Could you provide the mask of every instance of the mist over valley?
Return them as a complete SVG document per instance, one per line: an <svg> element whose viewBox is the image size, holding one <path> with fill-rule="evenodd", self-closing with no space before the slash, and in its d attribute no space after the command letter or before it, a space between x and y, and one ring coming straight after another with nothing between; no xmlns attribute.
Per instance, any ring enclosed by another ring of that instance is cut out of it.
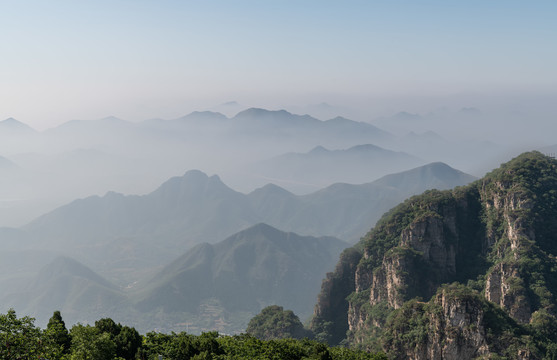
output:
<svg viewBox="0 0 557 360"><path fill-rule="evenodd" d="M0 17L0 359L99 360L259 359L400 360L520 359L541 360L557 358L557 76L556 70L557 2L327 1L96 1L82 2L22 0L3 4Z"/></svg>
<svg viewBox="0 0 557 360"><path fill-rule="evenodd" d="M418 134L415 126L398 136L373 125L339 117L324 121L283 111L248 109L230 118L217 112L196 112L175 120L151 120L135 123L111 117L98 120L69 122L38 133L14 119L5 120L4 137L20 141L2 143L3 182L12 199L3 201L4 225L0 233L5 247L1 284L4 309L12 308L46 322L53 306L62 311L69 322L88 322L105 315L123 321L145 332L153 329L203 331L215 329L229 333L242 332L250 318L267 305L278 303L289 307L306 320L311 314L321 281L334 266L341 250L355 243L370 230L383 213L405 199L429 189L449 189L467 184L477 178L437 160L455 157L454 162L462 163L460 149L487 153L482 162L468 160L469 168L489 167L502 153L513 154L516 148L488 143L479 148L480 140L450 142L431 130ZM314 254L301 255L311 239L325 253L309 261ZM419 121L414 116L395 117L394 124ZM294 286L292 271L301 275L305 283ZM272 247L285 245L280 237L291 239L290 250ZM228 246L242 238L245 244ZM223 285L234 280L238 285Z"/></svg>

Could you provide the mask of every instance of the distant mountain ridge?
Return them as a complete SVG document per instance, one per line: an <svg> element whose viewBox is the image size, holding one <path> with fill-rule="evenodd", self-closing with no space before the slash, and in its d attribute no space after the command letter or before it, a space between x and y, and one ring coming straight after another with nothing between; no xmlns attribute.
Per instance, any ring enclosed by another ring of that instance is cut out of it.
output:
<svg viewBox="0 0 557 360"><path fill-rule="evenodd" d="M292 182L311 185L315 188L319 189L332 183L342 182L351 183L360 183L369 182L369 179L376 179L382 175L401 171L424 164L424 161L407 153L388 150L372 144L361 144L345 149L330 150L322 146L318 146L305 153L287 153L258 163L254 166L252 171L263 177L273 179L277 182Z"/></svg>
<svg viewBox="0 0 557 360"><path fill-rule="evenodd" d="M56 309L63 310L65 319L72 322L86 322L99 317L110 316L126 310L129 305L127 298L118 288L82 264L68 257L58 257L42 268L28 287L27 291L3 295L2 303L11 305L19 311L38 317L40 322L46 322L50 314Z"/></svg>
<svg viewBox="0 0 557 360"><path fill-rule="evenodd" d="M126 319L144 332L151 331L156 327L172 330L183 329L185 320L191 324L191 330L198 332L220 326L223 332L240 332L244 330L248 320L262 309L265 305L283 303L305 317L310 315L312 306L319 289L320 280L326 272L332 270L337 257L347 244L337 238L301 236L294 233L283 232L261 222L214 244L199 244L172 261L166 260L163 268L154 275L124 289L116 286L82 263L65 256L55 257L39 269L36 275L28 279L20 275L17 282L24 288L12 291L8 288L3 288L0 297L3 312L5 306L15 308L18 312L32 315L45 324L55 308L61 310L68 324L79 322L87 323L102 317L111 317L117 320ZM38 257L45 258L45 253L28 253L24 261L31 261ZM206 311L220 313L219 317L204 318Z"/></svg>
<svg viewBox="0 0 557 360"><path fill-rule="evenodd" d="M10 132L12 135L13 133L24 134L35 133L36 131L31 127L13 118L10 118L0 121L0 137L5 132Z"/></svg>
<svg viewBox="0 0 557 360"><path fill-rule="evenodd" d="M22 199L0 207L0 226L20 226L42 214L72 200L95 194L101 196L109 191L131 194L146 194L167 179L185 169L203 169L209 173L218 173L233 189L247 193L271 181L296 194L307 194L337 182L350 183L366 183L392 172L397 172L433 161L443 161L481 174L485 167L477 171L452 160L453 156L471 157L470 153L461 148L454 150L454 142L440 139L432 146L429 136L419 136L415 140L398 137L367 122L357 121L331 114L330 120L322 120L305 114L303 109L298 113L281 110L250 108L232 115L211 111L195 111L180 117L139 121L130 121L112 116L94 120L72 120L43 131L33 131L24 136L7 136L0 141L0 156L4 156L20 166L22 170L16 179L3 181L4 188L9 190L12 199ZM312 154L306 153L319 146L330 150L329 158L318 159L322 164L309 164L313 175L304 177L291 170L306 168ZM291 159L294 163L284 164L285 173L278 173L269 160L288 153L300 154L303 158ZM393 158L387 152L372 159L372 146L388 149L400 155ZM403 160L401 150L424 160ZM14 119L0 123L0 139L4 132L1 125L18 124ZM256 165L266 163L269 169L259 169ZM345 161L337 158L346 155ZM369 157L365 160L365 149Z"/></svg>
<svg viewBox="0 0 557 360"><path fill-rule="evenodd" d="M139 311L153 311L159 309L169 312L184 311L195 311L201 303L210 299L218 300L227 311L248 311L256 314L264 305L280 303L304 317L311 315L312 304L319 290L319 279L334 266L335 258L348 245L336 238L300 236L294 233L283 232L261 222L214 245L204 243L195 247L157 273L147 284L147 289L134 297L138 299Z"/></svg>
<svg viewBox="0 0 557 360"><path fill-rule="evenodd" d="M323 199L330 199L341 194L346 194L345 189L360 193L363 199L370 198L364 194L380 187L401 192L401 196L406 196L409 184L418 184L412 188L412 193L434 187L441 188L449 188L472 181L473 177L451 168L444 163L434 163L404 172L387 176L374 182L360 185L337 184L308 195L297 196L275 185L268 185L247 195L235 191L226 186L217 175L209 176L198 170L187 171L184 176L171 178L150 194L140 196L136 195L126 195L110 192L102 197L95 196L77 200L40 217L23 228L39 237L46 237L50 234L60 237L70 236L73 241L80 239L99 238L95 234L122 236L151 233L156 235L160 228L169 233L177 230L180 234L189 233L199 233L202 239L215 241L234 232L234 230L220 231L229 233L223 236L209 229L196 231L194 224L201 225L210 220L209 216L222 216L230 219L219 222L240 227L267 220L262 208L265 202L271 204L277 209L275 202L289 202L293 206L309 207ZM57 222L71 220L71 224L62 225ZM173 225L169 228L165 221ZM175 223L180 219L184 223Z"/></svg>
<svg viewBox="0 0 557 360"><path fill-rule="evenodd" d="M197 170L189 171L183 176L171 178L154 191L146 195L126 195L110 192L102 197L95 196L74 201L40 217L22 228L34 241L35 246L62 252L79 260L86 260L94 267L110 272L126 264L131 277L136 267L151 268L168 258L185 251L195 245L204 242L214 243L252 225L263 222L282 230L295 232L302 235L321 236L334 236L350 242L356 242L381 215L399 201L432 187L450 188L471 181L472 177L441 164L432 164L424 166L422 171L414 170L397 174L389 184L384 184L385 180L361 185L336 184L311 194L297 196L275 185L269 185L248 194L240 193L229 188L216 176L209 176ZM448 179L436 179L437 175ZM408 188L409 183L418 185ZM444 168L435 172L434 168Z"/></svg>

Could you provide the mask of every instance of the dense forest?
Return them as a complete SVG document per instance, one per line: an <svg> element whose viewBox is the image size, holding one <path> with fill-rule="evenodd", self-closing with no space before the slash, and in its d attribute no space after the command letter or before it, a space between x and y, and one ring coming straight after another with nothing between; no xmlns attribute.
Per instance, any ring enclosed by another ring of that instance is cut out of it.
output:
<svg viewBox="0 0 557 360"><path fill-rule="evenodd" d="M337 347L331 347L310 339L279 338L267 340L262 340L248 333L231 336L220 335L216 332L207 332L197 336L183 332L166 334L154 332L141 335L134 328L116 323L111 318L103 318L90 325L76 324L68 330L59 311L55 311L46 328L42 329L35 326L33 317L17 317L15 310L11 310L4 314L0 314L0 358L4 360L28 360L32 359L65 360L159 360L161 355L163 359L174 360L199 359L259 359L296 360L300 359L359 360L381 360L388 359L382 354L374 354ZM271 307L271 312L276 316L276 310L284 311Z"/></svg>

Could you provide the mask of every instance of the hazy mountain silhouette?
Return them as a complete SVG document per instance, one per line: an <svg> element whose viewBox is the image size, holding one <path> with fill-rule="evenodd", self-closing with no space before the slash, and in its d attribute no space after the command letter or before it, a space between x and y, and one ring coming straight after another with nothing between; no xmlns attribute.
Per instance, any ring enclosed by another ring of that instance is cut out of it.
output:
<svg viewBox="0 0 557 360"><path fill-rule="evenodd" d="M2 287L2 303L23 313L36 317L40 323L46 323L54 308L61 310L67 323L89 322L105 316L128 318L146 327L145 331L152 330L152 323L136 320L141 316L151 319L157 319L153 314L163 311L170 314L198 314L200 306L208 302L215 303L232 317L237 313L250 314L246 321L266 305L278 303L284 304L304 316L309 316L323 276L332 269L339 254L349 244L332 237L310 237L280 231L266 224L257 224L213 245L205 243L198 245L167 265L149 280L145 278L130 292L123 291L78 261L64 256L55 258L43 266L28 266L27 261L35 261L39 264L49 260L54 255L38 251L14 254L21 260L5 265L17 268L26 267L26 272L11 281L0 278ZM233 322L234 331L241 331L247 324ZM137 309L132 308L130 298L137 304ZM16 279L19 287L10 286ZM28 272L37 272L30 278Z"/></svg>
<svg viewBox="0 0 557 360"><path fill-rule="evenodd" d="M209 176L199 171L188 171L184 176L171 178L150 194L140 196L119 194L111 192L102 197L96 196L74 201L40 217L22 228L35 239L36 246L61 252L88 262L94 267L110 272L123 267L129 268L129 274L133 277L134 269L155 267L160 262L203 242L213 243L254 224L264 222L283 230L311 236L335 236L346 241L355 242L369 230L369 224L373 224L381 214L399 202L410 196L432 188L444 189L468 183L472 177L442 164L436 163L362 185L336 184L305 196L297 196L275 185L269 185L245 195L229 188L216 176Z"/></svg>
<svg viewBox="0 0 557 360"><path fill-rule="evenodd" d="M233 125L231 132L242 137L258 136L269 137L275 140L286 139L290 142L304 140L309 144L320 145L314 143L318 139L324 145L330 147L339 147L354 146L354 144L371 142L378 143L387 143L393 139L393 135L368 123L354 121L340 117L325 121L319 120L308 115L295 115L284 110L272 111L255 108L250 108L239 113L231 119Z"/></svg>
<svg viewBox="0 0 557 360"><path fill-rule="evenodd" d="M57 237L63 240L86 242L88 240L98 240L112 235L119 236L148 235L165 239L175 239L180 238L181 242L216 241L236 231L238 226L247 226L256 219L255 214L250 214L248 205L244 195L225 186L217 175L209 177L200 171L193 170L187 172L184 176L171 178L150 194L142 196L132 195L126 196L112 191L102 197L94 196L77 200L38 218L23 228L42 237ZM211 222L218 218L219 225L218 229L213 228Z"/></svg>
<svg viewBox="0 0 557 360"><path fill-rule="evenodd" d="M13 118L8 118L0 122L0 136L5 137L3 136L23 135L36 133L36 130L25 124Z"/></svg>
<svg viewBox="0 0 557 360"><path fill-rule="evenodd" d="M289 153L255 164L252 169L263 177L271 179L279 183L299 183L302 189L305 183L307 188L319 189L331 184L339 182L352 183L364 183L390 173L397 172L423 164L424 161L407 153L391 151L371 144L363 144L340 150L330 150L320 146L314 148L310 151L305 153Z"/></svg>
<svg viewBox="0 0 557 360"><path fill-rule="evenodd" d="M72 323L80 321L90 322L101 317L112 316L116 313L125 309L127 302L126 296L110 283L87 267L71 258L63 257L58 257L42 268L24 292L11 294L4 297L4 303L14 304L17 311L36 317L39 322L45 323L54 310L61 310L67 322Z"/></svg>
<svg viewBox="0 0 557 360"><path fill-rule="evenodd" d="M446 164L441 162L436 162L424 166L409 170L404 172L404 177L399 174L389 174L374 182L376 185L393 187L401 189L407 189L408 191L417 193L423 191L422 189L450 189L460 184L466 184L475 180L475 177L458 170L452 168Z"/></svg>
<svg viewBox="0 0 557 360"><path fill-rule="evenodd" d="M280 231L268 225L260 223L240 232L214 245L202 244L195 247L163 269L149 282L147 287L138 298L138 306L141 311L151 311L162 309L169 312L186 311L194 312L200 304L209 299L216 299L228 311L247 311L254 314L267 304L281 304L304 317L310 314L319 289L320 280L327 271L331 271L337 257L347 244L337 239L329 237L310 237Z"/></svg>
<svg viewBox="0 0 557 360"><path fill-rule="evenodd" d="M26 152L33 151L41 143L41 134L29 126L13 118L8 118L0 122L0 154L11 157L11 156L20 152Z"/></svg>

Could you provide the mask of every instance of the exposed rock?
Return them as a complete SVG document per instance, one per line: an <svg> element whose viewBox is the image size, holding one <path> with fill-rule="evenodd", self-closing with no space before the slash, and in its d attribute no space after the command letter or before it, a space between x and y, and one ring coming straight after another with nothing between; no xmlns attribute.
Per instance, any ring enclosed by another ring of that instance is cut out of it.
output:
<svg viewBox="0 0 557 360"><path fill-rule="evenodd" d="M496 264L490 273L487 274L485 289L485 298L507 310L512 317L522 323L528 323L532 313L530 305L524 289L524 282L519 273L518 266L514 263L503 263Z"/></svg>
<svg viewBox="0 0 557 360"><path fill-rule="evenodd" d="M354 291L348 298L347 314L348 344L370 350L377 350L378 345L396 359L459 359L490 358L494 355L520 359L539 359L549 345L520 324L532 322L532 314L541 311L554 317L557 306L557 226L554 220L557 216L557 161L536 152L524 154L468 186L448 191L430 191L406 201L386 214L357 247L363 248L363 255L354 273ZM448 287L442 284L454 282L467 285ZM327 304L326 295L318 301Z"/></svg>
<svg viewBox="0 0 557 360"><path fill-rule="evenodd" d="M495 316L500 315L495 307L491 306L476 292L471 291L462 286L451 285L442 289L429 303L417 302L408 303L394 315L387 331L390 339L384 346L395 359L436 360L451 360L489 358L507 348L514 342L516 353L510 355L517 359L536 359L540 358L524 342L506 338L500 334L491 332L489 321ZM408 333L406 322L417 323L413 333ZM502 322L512 322L512 319L503 317Z"/></svg>
<svg viewBox="0 0 557 360"><path fill-rule="evenodd" d="M357 264L361 258L361 254L354 249L349 248L342 253L339 261L333 273L327 273L325 281L323 280L322 286L310 325L310 329L322 340L331 343L339 343L346 335L348 328L348 302L345 298L355 290L355 273Z"/></svg>

